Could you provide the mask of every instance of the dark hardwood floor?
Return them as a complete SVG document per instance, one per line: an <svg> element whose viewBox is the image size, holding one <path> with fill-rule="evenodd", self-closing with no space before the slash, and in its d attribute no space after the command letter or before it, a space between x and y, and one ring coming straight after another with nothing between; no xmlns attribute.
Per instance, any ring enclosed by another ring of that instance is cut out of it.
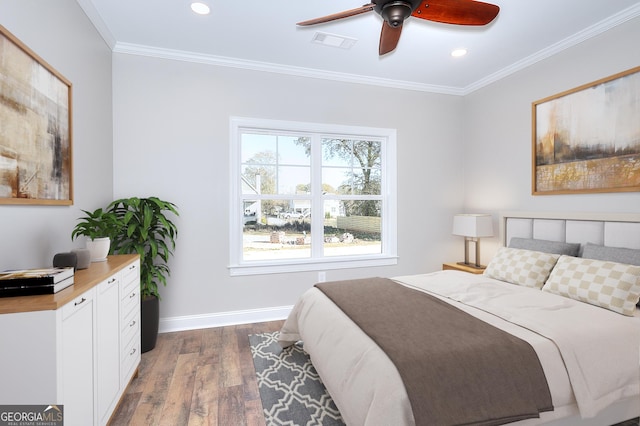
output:
<svg viewBox="0 0 640 426"><path fill-rule="evenodd" d="M180 426L184 425L257 426L265 425L248 339L249 334L277 331L281 328L283 321L269 322L159 334L156 348L143 354L138 376L130 384L109 424L113 426L128 425L136 426L149 425Z"/></svg>

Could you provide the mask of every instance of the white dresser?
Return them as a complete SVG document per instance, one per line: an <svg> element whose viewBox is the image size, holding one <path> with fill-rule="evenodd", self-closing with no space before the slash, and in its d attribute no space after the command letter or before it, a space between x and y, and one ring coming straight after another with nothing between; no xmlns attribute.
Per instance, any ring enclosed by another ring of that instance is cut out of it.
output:
<svg viewBox="0 0 640 426"><path fill-rule="evenodd" d="M50 405L64 405L64 426L106 425L128 385L137 372L140 361L140 264L138 255L117 255L108 257L107 261L91 263L88 269L76 271L73 285L53 295L0 298L0 400L1 404Z"/></svg>

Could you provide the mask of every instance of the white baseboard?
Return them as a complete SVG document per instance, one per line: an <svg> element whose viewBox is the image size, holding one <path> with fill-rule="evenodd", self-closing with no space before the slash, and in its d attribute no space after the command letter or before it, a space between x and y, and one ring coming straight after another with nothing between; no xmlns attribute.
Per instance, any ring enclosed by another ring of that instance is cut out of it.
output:
<svg viewBox="0 0 640 426"><path fill-rule="evenodd" d="M278 307L248 310L217 313L165 318L161 318L159 322L159 333L164 333L178 331L225 326L242 324L263 322L286 319L290 312L293 306Z"/></svg>

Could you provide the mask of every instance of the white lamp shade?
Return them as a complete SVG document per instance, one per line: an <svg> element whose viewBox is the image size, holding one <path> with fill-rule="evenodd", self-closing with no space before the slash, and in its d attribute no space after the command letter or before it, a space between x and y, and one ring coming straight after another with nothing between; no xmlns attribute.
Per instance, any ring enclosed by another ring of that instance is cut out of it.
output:
<svg viewBox="0 0 640 426"><path fill-rule="evenodd" d="M493 236L493 231L492 216L487 214L458 214L454 216L453 227L453 234L461 236L477 238L482 237L488 237Z"/></svg>

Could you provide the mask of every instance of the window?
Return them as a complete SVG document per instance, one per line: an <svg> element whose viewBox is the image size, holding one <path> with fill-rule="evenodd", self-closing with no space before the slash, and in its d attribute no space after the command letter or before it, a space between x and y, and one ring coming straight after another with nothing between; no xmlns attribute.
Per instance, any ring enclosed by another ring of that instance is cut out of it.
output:
<svg viewBox="0 0 640 426"><path fill-rule="evenodd" d="M386 265L396 264L396 171L395 130L308 123L231 118L231 172L230 267L231 275L241 275Z"/></svg>

